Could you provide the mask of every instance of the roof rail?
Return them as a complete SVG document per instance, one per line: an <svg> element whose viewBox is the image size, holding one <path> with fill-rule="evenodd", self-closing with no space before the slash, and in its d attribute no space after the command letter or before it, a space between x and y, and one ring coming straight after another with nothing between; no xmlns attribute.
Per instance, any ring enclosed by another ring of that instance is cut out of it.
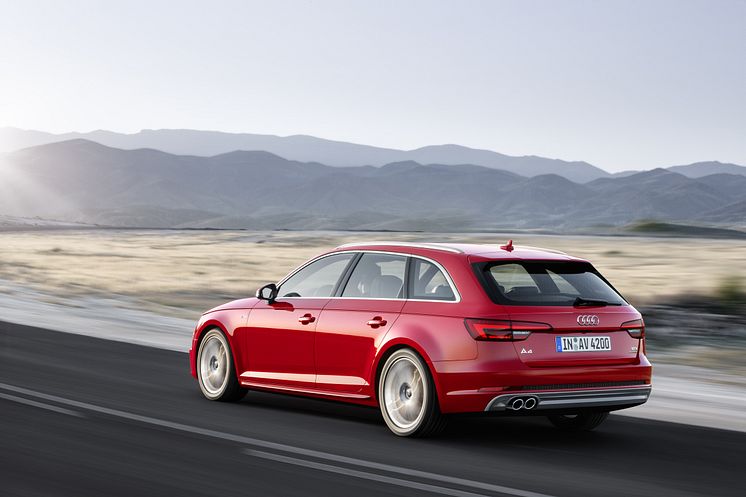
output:
<svg viewBox="0 0 746 497"><path fill-rule="evenodd" d="M395 246L415 248L421 248L444 251L454 253L463 253L463 251L453 247L435 243L417 243L389 241L375 241L373 242L364 242L343 244L335 248L339 249L363 246Z"/></svg>

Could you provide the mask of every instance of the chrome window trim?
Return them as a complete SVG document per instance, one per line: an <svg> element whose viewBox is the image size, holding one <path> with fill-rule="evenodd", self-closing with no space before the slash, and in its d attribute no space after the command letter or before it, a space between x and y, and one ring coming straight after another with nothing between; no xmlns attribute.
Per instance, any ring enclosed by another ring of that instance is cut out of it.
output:
<svg viewBox="0 0 746 497"><path fill-rule="evenodd" d="M355 249L327 253L310 260L300 266L284 277L281 281L276 284L278 288L286 281L295 274L311 264L326 257L343 254L372 253L418 258L433 264L444 274L446 280L454 294L456 300L395 298L346 297L339 296L321 297L282 297L283 300L296 299L296 300L307 299L332 299L365 300L402 301L441 303L454 304L461 302L461 295L447 270L438 262L427 257L418 255L401 252L395 252L375 250Z"/></svg>
<svg viewBox="0 0 746 497"><path fill-rule="evenodd" d="M454 253L464 253L459 249L434 243L429 244L427 243L401 242L373 241L375 242L363 243L349 243L338 246L337 249L364 246L392 246L408 248L420 248L444 251ZM366 249L356 249L360 251L366 251ZM407 255L414 256L412 253Z"/></svg>

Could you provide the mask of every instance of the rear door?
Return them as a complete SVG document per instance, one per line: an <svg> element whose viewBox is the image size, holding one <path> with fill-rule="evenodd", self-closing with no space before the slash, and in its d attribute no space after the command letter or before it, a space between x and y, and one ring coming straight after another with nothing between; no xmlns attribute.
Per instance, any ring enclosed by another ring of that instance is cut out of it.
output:
<svg viewBox="0 0 746 497"><path fill-rule="evenodd" d="M317 325L315 354L317 374L317 387L323 390L337 392L344 395L357 394L370 387L368 380L378 346L399 315L404 304L404 285L407 256L370 252L362 255L337 297L331 299L322 312Z"/></svg>
<svg viewBox="0 0 746 497"><path fill-rule="evenodd" d="M623 364L637 361L641 339L626 330L641 319L640 314L621 297L611 286L589 263L573 261L510 261L483 265L482 271L489 293L508 311L514 330L524 329L530 331L526 339L513 342L517 354L525 364L537 367Z"/></svg>

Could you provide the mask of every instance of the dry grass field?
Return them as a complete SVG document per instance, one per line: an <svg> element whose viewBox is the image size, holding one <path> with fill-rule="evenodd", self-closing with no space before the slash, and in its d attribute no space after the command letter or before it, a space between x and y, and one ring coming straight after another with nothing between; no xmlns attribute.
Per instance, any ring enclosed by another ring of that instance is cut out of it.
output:
<svg viewBox="0 0 746 497"><path fill-rule="evenodd" d="M684 294L710 294L728 277L746 278L746 241L714 239L534 235L314 232L182 231L155 230L34 230L0 232L0 280L8 280L52 295L65 296L97 295L120 296L144 306L168 306L197 312L224 301L249 295L261 284L277 280L304 260L343 243L365 240L435 241L457 241L501 244L510 236L518 244L538 246L561 250L591 260L623 294L635 304L650 304Z"/></svg>
<svg viewBox="0 0 746 497"><path fill-rule="evenodd" d="M633 304L640 306L657 341L650 351L656 362L702 366L742 379L746 371L744 316L710 314L688 307L659 305L678 301L682 297L723 295L724 281L746 282L746 241L718 239L507 234L464 234L305 232L38 229L34 230L0 230L0 293L22 306L40 302L70 309L70 319L80 313L107 316L116 323L141 309L171 319L195 320L202 311L226 301L252 295L257 287L279 279L306 259L341 244L354 241L377 240L474 242L500 245L510 238L519 244L557 249L591 260ZM740 286L737 306L741 306L745 294Z"/></svg>

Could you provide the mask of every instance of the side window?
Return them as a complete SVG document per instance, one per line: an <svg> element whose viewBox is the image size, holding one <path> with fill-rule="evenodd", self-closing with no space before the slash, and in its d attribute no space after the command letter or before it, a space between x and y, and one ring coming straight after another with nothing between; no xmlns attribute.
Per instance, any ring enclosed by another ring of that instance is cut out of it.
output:
<svg viewBox="0 0 746 497"><path fill-rule="evenodd" d="M366 253L361 258L354 269L342 294L343 297L373 298L403 298L403 285L406 262L406 256L370 253Z"/></svg>
<svg viewBox="0 0 746 497"><path fill-rule="evenodd" d="M278 295L282 297L317 297L322 298L331 296L335 286L354 255L349 253L324 257L308 265L293 275L281 285Z"/></svg>
<svg viewBox="0 0 746 497"><path fill-rule="evenodd" d="M452 301L456 300L454 293L445 276L441 270L434 264L425 260L413 257L410 277L409 298L418 299Z"/></svg>
<svg viewBox="0 0 746 497"><path fill-rule="evenodd" d="M573 285L568 279L568 275L560 275L547 269L547 273L550 277L558 289L559 293L564 294L571 296L579 296L580 292Z"/></svg>
<svg viewBox="0 0 746 497"><path fill-rule="evenodd" d="M519 264L509 263L505 264L496 265L490 268L490 272L498 286L501 294L509 298L533 295L538 295L540 291L535 281L523 266Z"/></svg>

